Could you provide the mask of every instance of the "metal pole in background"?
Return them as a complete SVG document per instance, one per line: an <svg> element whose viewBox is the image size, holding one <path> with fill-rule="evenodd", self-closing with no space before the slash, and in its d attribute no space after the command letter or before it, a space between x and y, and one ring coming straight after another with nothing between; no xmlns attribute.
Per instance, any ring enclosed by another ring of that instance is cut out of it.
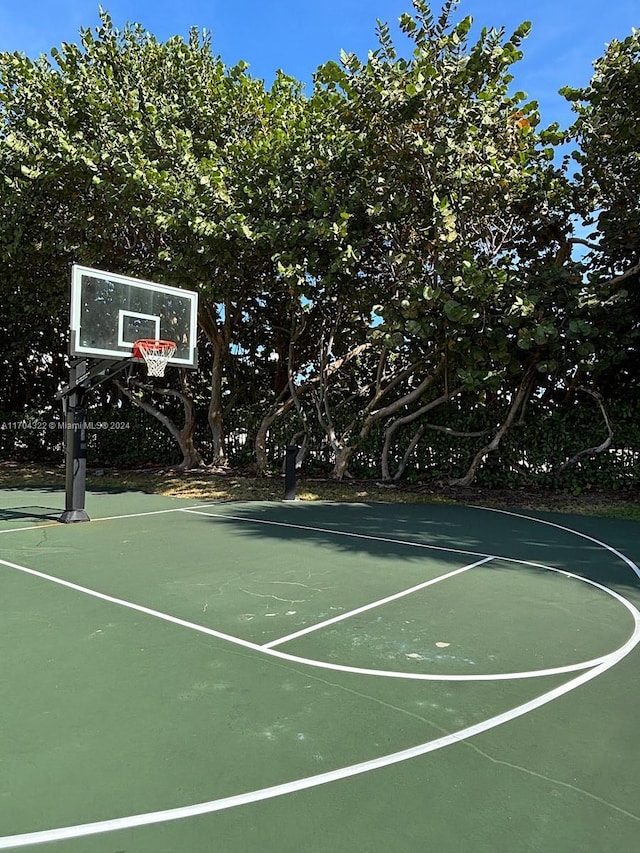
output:
<svg viewBox="0 0 640 853"><path fill-rule="evenodd" d="M285 488L284 501L291 501L296 499L296 463L297 455L299 450L298 446L292 445L286 447L285 470Z"/></svg>
<svg viewBox="0 0 640 853"><path fill-rule="evenodd" d="M63 523L81 522L90 520L85 508L86 476L86 416L85 403L86 389L76 384L79 377L83 377L87 370L86 361L80 361L71 366L69 386L74 389L68 396L64 422L65 430L66 469L65 510L58 520Z"/></svg>

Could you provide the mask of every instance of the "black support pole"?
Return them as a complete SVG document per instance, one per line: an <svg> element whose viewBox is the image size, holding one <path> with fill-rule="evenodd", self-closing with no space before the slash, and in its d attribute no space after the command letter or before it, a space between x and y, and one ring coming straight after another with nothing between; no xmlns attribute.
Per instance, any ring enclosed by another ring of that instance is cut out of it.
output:
<svg viewBox="0 0 640 853"><path fill-rule="evenodd" d="M299 448L295 445L286 447L285 470L285 491L284 500L289 501L296 499L296 461Z"/></svg>
<svg viewBox="0 0 640 853"><path fill-rule="evenodd" d="M85 404L86 388L76 385L78 378L86 373L87 367L86 362L81 361L71 367L70 376L70 387L74 389L68 396L65 417L66 478L65 510L58 520L63 523L83 522L90 520L85 508L86 476L86 419Z"/></svg>

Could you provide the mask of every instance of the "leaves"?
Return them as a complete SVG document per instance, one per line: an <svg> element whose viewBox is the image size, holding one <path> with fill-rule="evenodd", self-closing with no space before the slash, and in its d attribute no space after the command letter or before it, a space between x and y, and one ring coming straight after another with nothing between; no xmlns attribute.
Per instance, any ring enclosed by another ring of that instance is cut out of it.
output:
<svg viewBox="0 0 640 853"><path fill-rule="evenodd" d="M420 420L425 407L444 405L462 382L471 410L490 392L505 401L517 391L549 394L580 372L594 378L629 359L616 345L621 332L630 353L637 338L637 288L615 278L636 262L637 187L637 40L612 44L586 91L566 91L578 110L574 135L584 147L577 157L582 170L576 192L552 158L567 136L557 125L541 130L537 103L511 84L529 23L509 35L502 29L484 29L474 38L471 17L454 20L458 3L447 0L435 17L429 3L417 0L399 24L410 49L396 47L388 25L378 22L379 47L364 62L348 51L319 68L309 97L299 82L280 72L269 91L243 61L228 69L212 52L209 35L192 29L187 43L177 36L162 43L135 24L119 32L105 12L97 28L82 30L79 45L66 43L35 62L19 55L0 54L0 115L3 127L0 262L13 291L38 287L57 348L66 323L68 263L73 260L200 289L201 324L215 367L210 377L218 441L226 408L291 404L307 431L314 419L342 461L375 429L388 430L394 417ZM597 219L599 249L591 249L589 272L570 257L573 214L578 205ZM312 377L313 403L295 388Z"/></svg>

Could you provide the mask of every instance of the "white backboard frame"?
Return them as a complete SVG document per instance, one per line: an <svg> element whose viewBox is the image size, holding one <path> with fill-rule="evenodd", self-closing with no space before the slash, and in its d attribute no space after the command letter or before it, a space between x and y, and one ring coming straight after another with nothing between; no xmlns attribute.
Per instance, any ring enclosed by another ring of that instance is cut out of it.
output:
<svg viewBox="0 0 640 853"><path fill-rule="evenodd" d="M154 326L156 338L172 339L170 334L160 328L160 316L119 308L117 318L117 329L114 328L114 340L119 348L95 347L82 343L83 276L100 279L127 287L168 295L174 295L189 302L189 339L186 355L177 354L169 360L169 364L189 368L197 367L197 334L198 294L193 291L74 264L71 273L71 298L69 351L72 356L119 360L133 358L133 343L124 339L125 318L138 319ZM149 333L139 337L150 337Z"/></svg>

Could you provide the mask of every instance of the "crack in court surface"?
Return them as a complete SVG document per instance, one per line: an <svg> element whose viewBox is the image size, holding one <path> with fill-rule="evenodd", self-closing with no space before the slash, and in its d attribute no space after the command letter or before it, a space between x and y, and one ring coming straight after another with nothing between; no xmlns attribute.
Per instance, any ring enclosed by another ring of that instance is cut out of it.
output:
<svg viewBox="0 0 640 853"><path fill-rule="evenodd" d="M640 612L626 599L614 591L593 581L562 572L599 588L611 595L626 607L634 619L634 631L627 641L613 652L578 666L587 670L563 684L503 713L421 744L349 766L252 791L186 806L90 823L1 837L0 850L15 849L41 843L83 837L124 829L163 823L211 813L273 798L355 776L415 758L454 744L466 743L470 738L512 721L563 696L596 678L621 661L640 643ZM0 564L71 589L229 642L280 660L340 671L410 679L422 674L385 672L338 666L290 655L179 619L78 585L6 560L0 560ZM488 760L572 789L636 820L637 816L577 787L492 757L473 744L468 744ZM627 557L612 547L590 536L550 522L502 510L495 511L552 526L591 541L618 557L640 578L640 569ZM196 508L189 510L176 509L111 517L102 521L179 511L192 513ZM362 536L364 538L420 547L430 547L419 543L410 543L378 537ZM431 546L436 550L470 554L475 552ZM555 571L559 569L525 561L512 561ZM522 677L523 674L490 675L488 681L504 677ZM575 667L547 670L545 674L572 671ZM357 537L358 534L326 530L330 533ZM313 530L299 525L282 524L282 526ZM467 676L456 680L475 680L478 676ZM495 555L475 554L493 560ZM438 680L451 680L441 676L430 676ZM244 521L266 521L253 519L240 519ZM204 513L215 517L215 513Z"/></svg>
<svg viewBox="0 0 640 853"><path fill-rule="evenodd" d="M557 779L522 766L505 760L496 758L480 748L473 742L465 741L465 746L473 750L481 756L493 764L509 768L549 783L555 785L566 788L593 800L634 820L640 822L640 815L635 814L576 785Z"/></svg>

